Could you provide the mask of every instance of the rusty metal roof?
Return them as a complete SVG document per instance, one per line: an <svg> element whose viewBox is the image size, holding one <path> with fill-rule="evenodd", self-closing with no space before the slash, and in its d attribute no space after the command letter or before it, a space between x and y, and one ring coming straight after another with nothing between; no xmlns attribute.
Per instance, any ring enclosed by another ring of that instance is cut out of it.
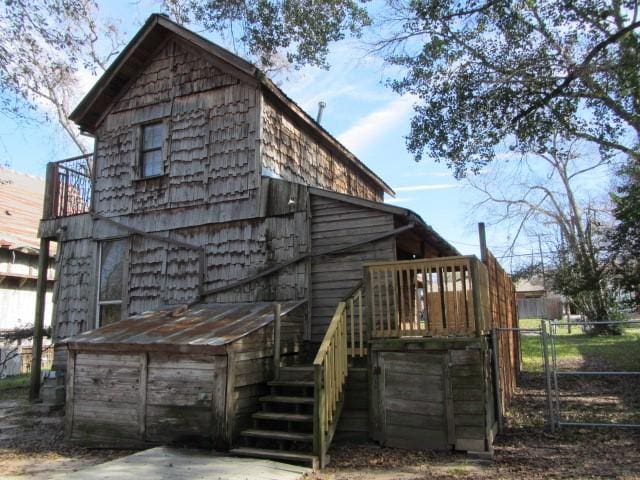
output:
<svg viewBox="0 0 640 480"><path fill-rule="evenodd" d="M39 246L39 241L37 237L37 232L40 219L42 215L45 182L42 178L5 168L0 168L0 247L37 253Z"/></svg>
<svg viewBox="0 0 640 480"><path fill-rule="evenodd" d="M133 316L113 324L80 334L65 341L70 349L101 348L111 347L129 350L136 349L142 350L149 349L159 350L176 348L182 351L194 350L214 352L225 346L273 322L273 302L255 302L251 303L216 304L200 304L183 311L175 306L167 307ZM281 314L285 315L306 302L298 301L281 302Z"/></svg>

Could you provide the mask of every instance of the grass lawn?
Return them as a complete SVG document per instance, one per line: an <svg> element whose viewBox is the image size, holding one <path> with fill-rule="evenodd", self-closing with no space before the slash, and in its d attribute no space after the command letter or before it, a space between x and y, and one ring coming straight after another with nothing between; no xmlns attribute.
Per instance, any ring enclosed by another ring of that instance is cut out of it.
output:
<svg viewBox="0 0 640 480"><path fill-rule="evenodd" d="M558 327L558 331L554 338L556 349L557 361L560 367L601 370L605 368L609 370L624 371L640 371L640 327L626 328L620 336L596 336L583 333L579 326L573 326L570 335L565 327ZM539 334L521 334L522 370L533 372L541 372L543 367L541 343ZM520 319L520 328L540 328L540 319Z"/></svg>
<svg viewBox="0 0 640 480"><path fill-rule="evenodd" d="M17 399L27 399L28 394L30 378L29 374L24 374L22 375L13 376L0 379L0 400Z"/></svg>

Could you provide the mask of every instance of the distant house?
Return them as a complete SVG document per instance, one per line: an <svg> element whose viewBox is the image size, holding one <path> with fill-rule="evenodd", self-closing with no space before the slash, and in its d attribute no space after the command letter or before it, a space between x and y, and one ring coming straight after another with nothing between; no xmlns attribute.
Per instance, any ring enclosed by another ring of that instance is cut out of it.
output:
<svg viewBox="0 0 640 480"><path fill-rule="evenodd" d="M544 284L544 278L540 275L534 275L526 279L521 279L515 283L516 295L519 318L530 318L561 319L563 312L563 297L552 291L548 291Z"/></svg>
<svg viewBox="0 0 640 480"><path fill-rule="evenodd" d="M381 203L391 188L291 100L255 66L160 15L152 15L72 114L71 119L84 131L96 137L94 154L48 164L45 214L40 227L41 238L58 242L59 254L54 319L55 369L66 372L66 438L84 444L135 446L195 441L232 449L237 454L326 465L328 447L336 431L373 438L390 446L489 451L497 427L496 406L507 404L515 376L513 346L501 345L500 392L493 389L489 333L491 325L512 326L515 307L512 282L488 252L480 259L462 255L413 211Z"/></svg>
<svg viewBox="0 0 640 480"><path fill-rule="evenodd" d="M0 333L27 327L34 324L39 242L37 232L42 213L45 182L42 178L22 173L6 168L0 168ZM52 310L52 291L54 276L54 264L51 258L47 279L47 289L45 313L45 327L50 326ZM12 366L4 369L2 374L12 374L19 373L25 363L16 358ZM30 343L25 347L30 348Z"/></svg>

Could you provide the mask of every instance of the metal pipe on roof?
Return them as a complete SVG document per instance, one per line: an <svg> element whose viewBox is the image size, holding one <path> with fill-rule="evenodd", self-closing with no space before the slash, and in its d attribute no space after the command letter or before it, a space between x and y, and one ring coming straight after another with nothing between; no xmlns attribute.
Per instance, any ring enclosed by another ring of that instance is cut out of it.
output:
<svg viewBox="0 0 640 480"><path fill-rule="evenodd" d="M316 121L319 125L321 123L322 115L324 110L326 106L326 104L324 101L320 101L318 104L318 111L316 119Z"/></svg>

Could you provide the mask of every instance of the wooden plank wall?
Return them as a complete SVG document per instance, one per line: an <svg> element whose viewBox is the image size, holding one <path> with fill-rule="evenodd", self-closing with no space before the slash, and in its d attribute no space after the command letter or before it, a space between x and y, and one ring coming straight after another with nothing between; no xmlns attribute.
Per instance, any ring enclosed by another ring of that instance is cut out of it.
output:
<svg viewBox="0 0 640 480"><path fill-rule="evenodd" d="M226 356L183 354L174 354L150 352L149 358L145 401L145 413L143 417L145 422L145 441L152 443L175 443L200 441L207 443L214 439L214 443L220 444L224 433L224 417L227 362Z"/></svg>
<svg viewBox="0 0 640 480"><path fill-rule="evenodd" d="M495 423L495 418L490 365L490 354L486 338L459 338L454 340L445 338L423 338L412 340L376 340L372 345L371 380L371 432L374 439L389 445L415 449L420 448L448 449L452 446L459 451L486 451L493 439L492 428Z"/></svg>
<svg viewBox="0 0 640 480"><path fill-rule="evenodd" d="M143 364L141 354L90 353L77 352L72 359L70 380L72 387L67 389L67 412L65 420L68 438L85 443L112 445L135 444L139 437L139 422L138 413L141 369Z"/></svg>
<svg viewBox="0 0 640 480"><path fill-rule="evenodd" d="M383 190L363 175L350 160L333 152L314 136L298 126L290 115L281 111L266 100L263 104L262 155L262 165L284 179L375 201L383 201Z"/></svg>
<svg viewBox="0 0 640 480"><path fill-rule="evenodd" d="M487 249L485 263L487 267L489 276L489 293L491 309L492 327L501 328L514 328L518 327L515 288L510 277L500 265L494 255ZM513 332L500 332L498 336L499 365L502 406L503 410L509 406L516 384L517 374L519 370L519 353L518 336Z"/></svg>
<svg viewBox="0 0 640 480"><path fill-rule="evenodd" d="M254 210L259 180L256 162L256 144L259 110L257 106L258 92L255 86L240 83L238 79L220 69L202 53L171 37L160 49L125 93L114 105L97 131L96 156L95 211L110 216L172 208L220 205L213 213L220 219L245 209L245 218ZM165 176L153 179L137 180L136 150L139 143L139 124L155 120L164 121L169 133L165 147ZM188 211L188 215L197 216L198 212Z"/></svg>
<svg viewBox="0 0 640 480"><path fill-rule="evenodd" d="M311 325L311 336L313 341L321 341L338 304L363 278L363 264L372 261L395 260L395 237L391 237L369 244L343 254L315 259L311 267L312 316ZM394 219L392 214L322 197L311 195L312 220L311 225L311 244L314 252L360 241L367 237L391 231L394 227Z"/></svg>

